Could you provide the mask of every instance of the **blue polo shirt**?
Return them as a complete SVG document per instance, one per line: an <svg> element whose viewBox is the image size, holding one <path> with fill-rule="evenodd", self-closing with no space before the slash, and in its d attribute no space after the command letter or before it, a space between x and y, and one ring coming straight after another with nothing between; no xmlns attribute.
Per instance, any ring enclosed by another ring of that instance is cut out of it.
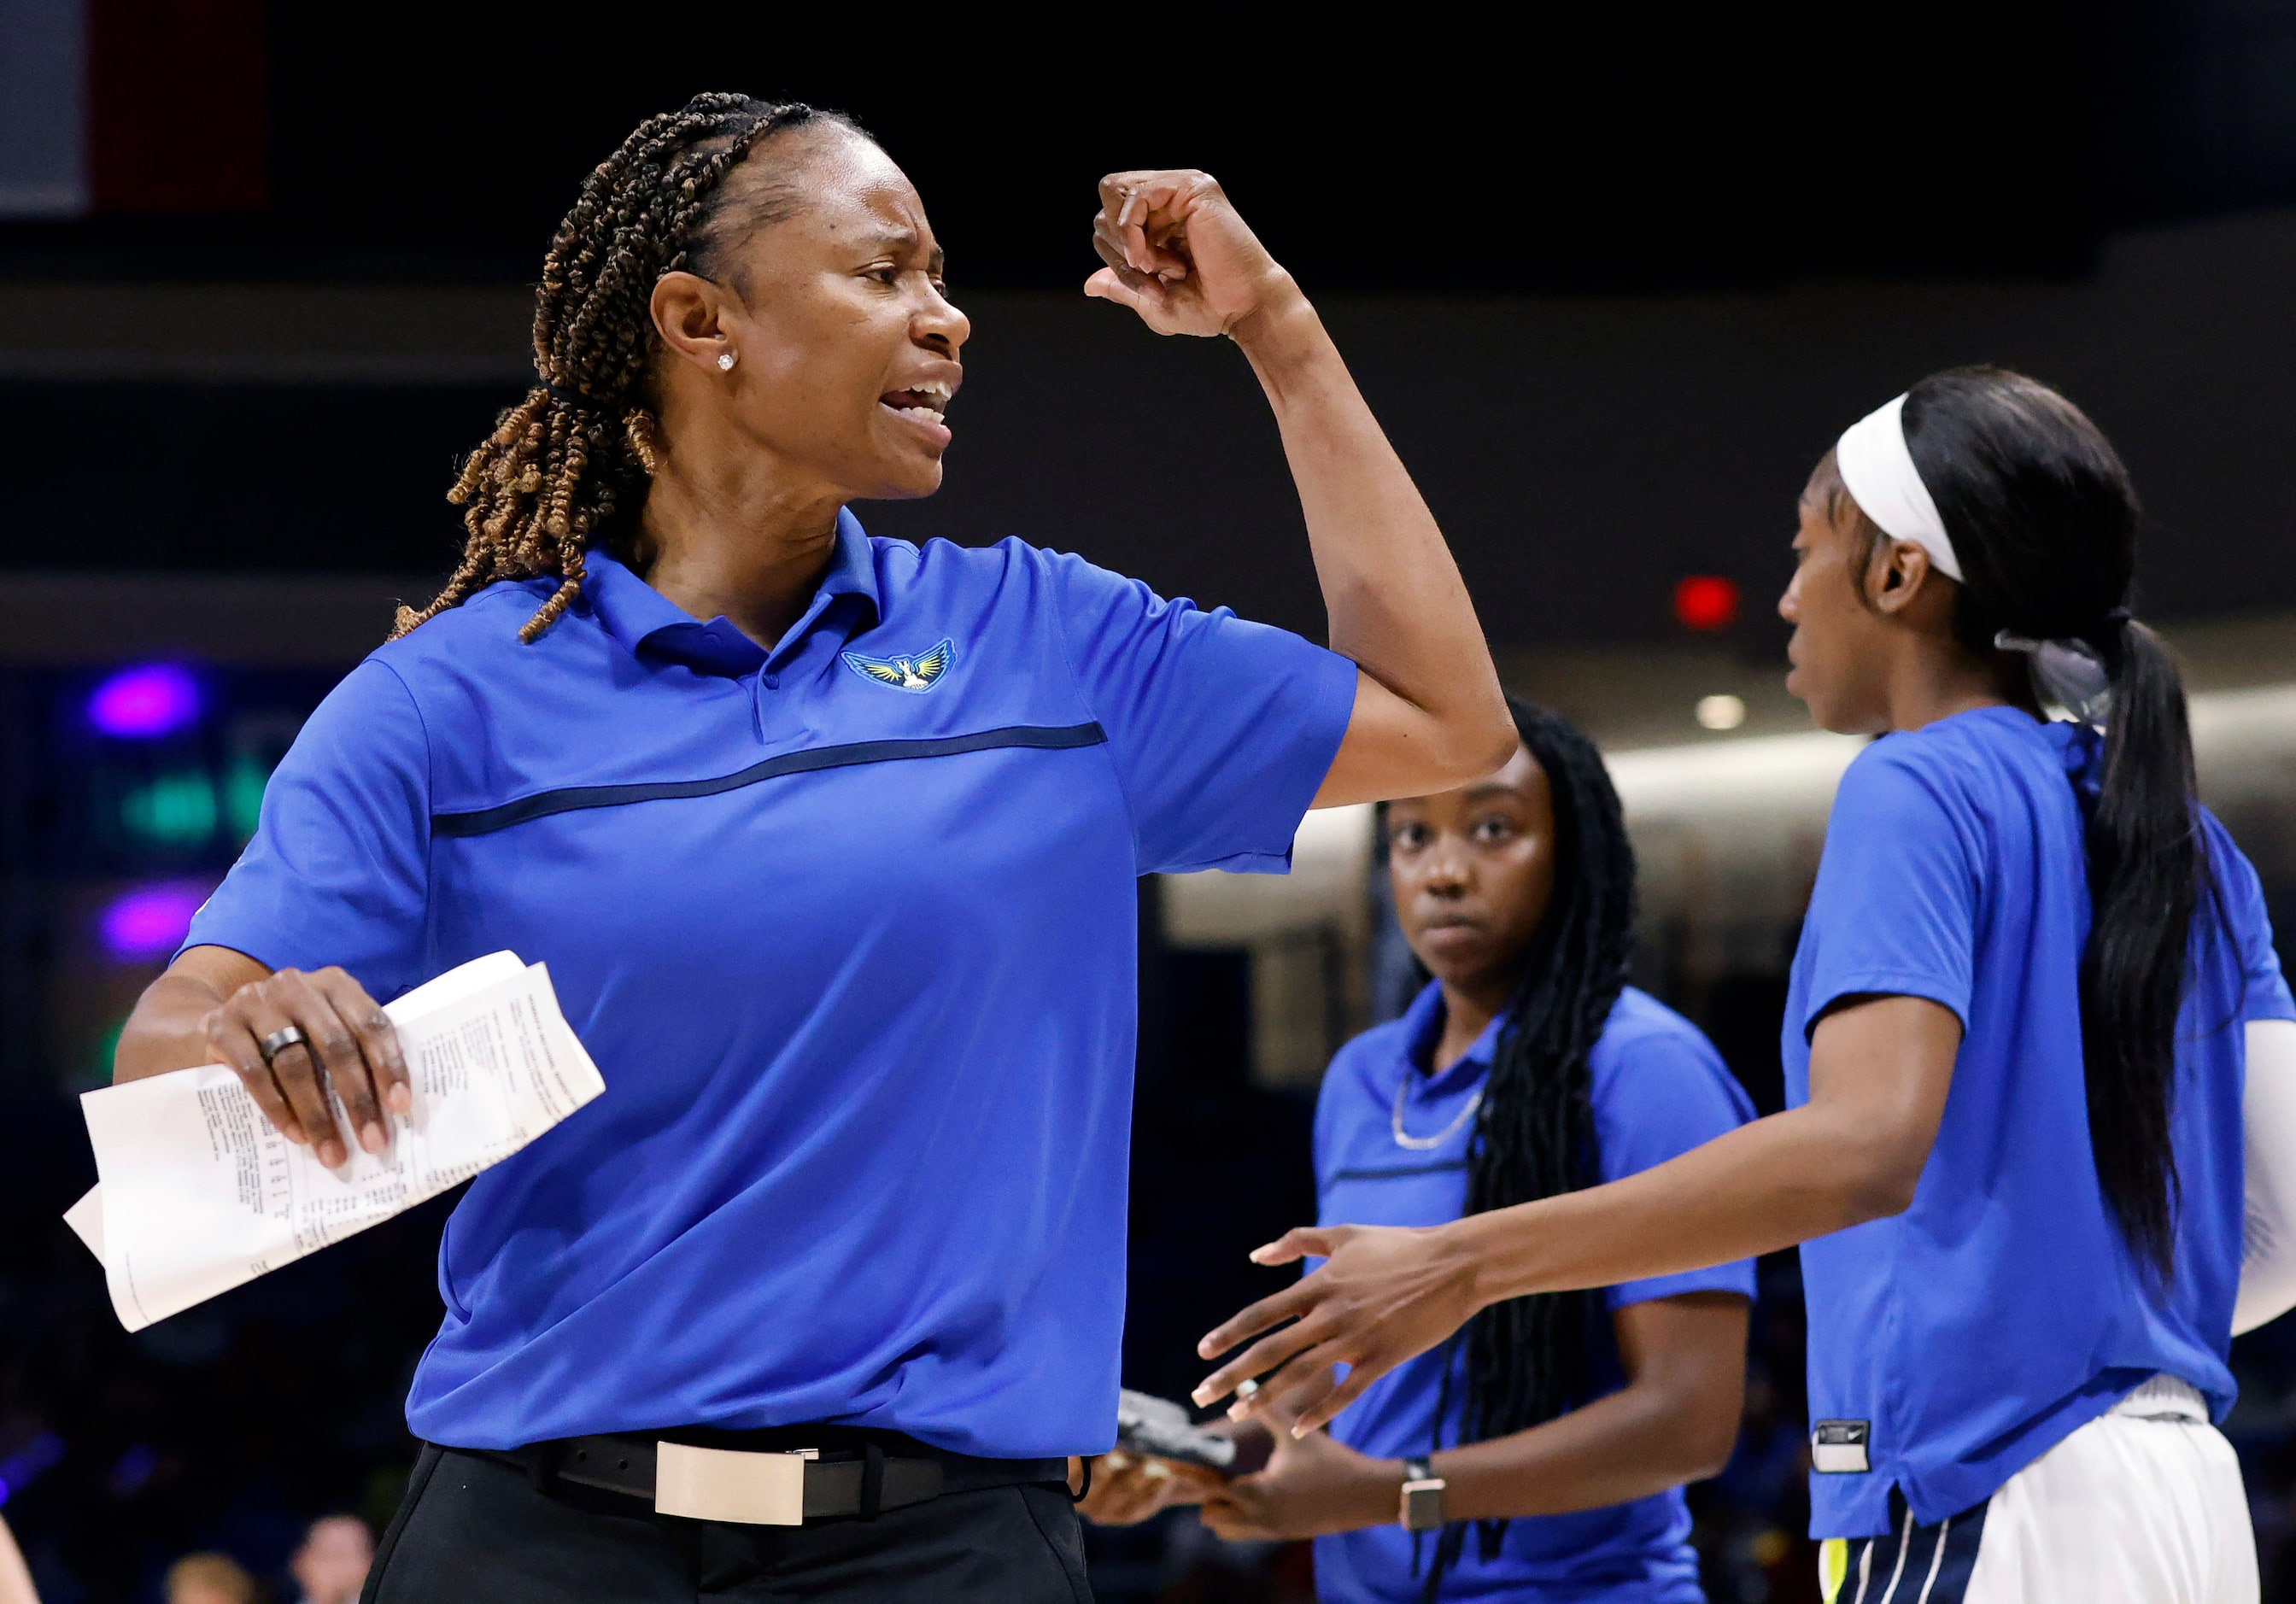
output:
<svg viewBox="0 0 2296 1604"><path fill-rule="evenodd" d="M1324 1079L1314 1130L1320 1222L1427 1227L1459 1219L1465 1205L1467 1157L1474 1122L1465 1112L1486 1080L1502 1025L1495 1020L1454 1065L1428 1073L1445 1019L1439 986L1430 983L1400 1019L1374 1028L1343 1047ZM1498 1554L1486 1562L1472 1534L1439 1593L1445 1600L1570 1600L1573 1604L1702 1604L1685 1496L1673 1488L1623 1505L1509 1521ZM1623 991L1589 1059L1591 1100L1600 1179L1611 1182L1663 1163L1753 1118L1752 1105L1712 1047L1693 1026L1644 993ZM1399 1459L1432 1451L1438 1440L1437 1404L1446 1363L1453 1366L1449 1418L1441 1423L1442 1445L1456 1445L1464 1368L1462 1344L1447 1344L1383 1376L1330 1428L1334 1439L1375 1458ZM1390 1524L1316 1539L1317 1596L1327 1604L1416 1604L1422 1587L1411 1534ZM1755 1292L1751 1261L1613 1286L1606 1291L1610 1308L1702 1291ZM1595 1396L1615 1391L1625 1382L1613 1343L1591 1354ZM1399 1092L1403 1129L1415 1140L1449 1133L1435 1149L1406 1150L1393 1140ZM1431 1559L1432 1543L1421 1543L1418 1559Z"/></svg>
<svg viewBox="0 0 2296 1604"><path fill-rule="evenodd" d="M1851 765L1840 785L1792 978L1783 1043L1789 1102L1808 1100L1809 1033L1836 999L1866 993L1922 996L1951 1009L1964 1027L1940 1127L1908 1211L1803 1244L1811 1420L1865 1428L1867 1466L1813 1473L1813 1536L1853 1538L1886 1533L1893 1485L1923 1524L1965 1510L2156 1371L2177 1375L2203 1392L2220 1420L2235 1395L2226 1358L2243 1248L2244 1021L2296 1017L2276 957L2256 873L2211 815L2201 819L2222 916L2196 920L2186 999L2178 1022L2172 1143L2182 1189L2173 1281L2162 1290L2134 1262L2103 1200L2089 1141L2077 980L2090 919L2081 794L2095 797L2102 742L2087 728L1990 707L1874 741Z"/></svg>
<svg viewBox="0 0 2296 1604"><path fill-rule="evenodd" d="M1112 1444L1118 1380L1136 1003L1136 877L1206 866L1275 872L1346 730L1357 676L1353 665L1293 635L1174 602L1079 560L1009 541L986 551L873 539L841 515L832 565L802 617L768 652L724 620L693 620L603 552L591 553L582 601L532 646L516 637L551 582L499 583L373 654L316 711L268 788L257 837L189 933L275 967L341 964L381 1000L496 948L547 963L565 1014L603 1073L604 1094L472 1184L445 1228L439 1269L446 1316L414 1378L406 1418L423 1439L479 1448L621 1429L831 1422L899 1429L950 1450L1005 1458L1098 1453Z"/></svg>

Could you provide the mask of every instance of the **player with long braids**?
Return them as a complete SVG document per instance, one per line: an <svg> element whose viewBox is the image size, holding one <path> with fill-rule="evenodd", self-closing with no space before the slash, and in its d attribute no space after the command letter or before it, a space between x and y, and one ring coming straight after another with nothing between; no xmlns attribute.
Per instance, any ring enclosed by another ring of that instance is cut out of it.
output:
<svg viewBox="0 0 2296 1604"><path fill-rule="evenodd" d="M1404 1015L1343 1047L1323 1081L1315 1133L1320 1212L1325 1221L1422 1227L1574 1191L1661 1163L1751 1118L1747 1099L1695 1027L1627 983L1634 941L1634 862L1616 794L1593 743L1554 712L1515 701L1521 749L1498 773L1455 791L1389 804L1382 829L1398 922L1430 980ZM1546 1291L1483 1308L1454 1339L1387 1375L1326 1434L1279 1439L1267 1469L1230 1482L1169 1461L1103 1461L1085 1512L1110 1523L1135 1521L1175 1501L1201 1500L1205 1523L1226 1537L1316 1538L1316 1587L1327 1604L1480 1599L1696 1604L1703 1599L1681 1484L1715 1472L1731 1453L1740 1414L1751 1266L1739 1264L1594 1289Z"/></svg>
<svg viewBox="0 0 2296 1604"><path fill-rule="evenodd" d="M1782 1043L1789 1108L1641 1174L1415 1232L1304 1229L1260 1256L1328 1256L1321 1269L1206 1338L1207 1357L1292 1315L1208 1382L1204 1400L1291 1357L1303 1366L1289 1401L1310 1427L1493 1301L1680 1271L1799 1243L1808 1308L1813 1534L1824 1540L1827 1597L1854 1604L2254 1604L2259 1579L2238 1459L2216 1426L2234 1403L2230 1336L2296 1303L2286 1202L2296 1179L2296 1019L2255 871L2196 798L2185 697L2173 657L2131 610L2139 515L2127 469L2101 430L2064 397L2021 374L1973 367L1933 374L1844 431L1805 486L1782 615L1794 626L1787 684L1826 729L1874 736L1841 779L1792 973Z"/></svg>
<svg viewBox="0 0 2296 1604"><path fill-rule="evenodd" d="M1205 174L1119 172L1102 182L1089 293L1132 309L1155 331L1232 340L1262 381L1292 464L1328 608L1331 651L1015 539L985 551L870 537L849 505L938 489L971 324L947 297L940 248L908 179L853 122L800 105L709 94L644 123L591 176L549 247L533 325L537 383L469 460L455 487L468 539L452 578L322 704L271 782L257 836L121 1035L119 1077L228 1062L276 1126L332 1165L387 1143L413 1103L398 1043L377 1002L491 951L541 962L606 1084L593 1103L472 1182L440 1243L441 1328L415 1372L406 1416L425 1446L368 1585L379 1604L727 1600L1070 1601L1089 1596L1067 1467L1114 1438L1135 1016L1137 877L1203 866L1281 872L1306 808L1436 790L1488 770L1513 743L1495 671L1444 541L1308 301Z"/></svg>

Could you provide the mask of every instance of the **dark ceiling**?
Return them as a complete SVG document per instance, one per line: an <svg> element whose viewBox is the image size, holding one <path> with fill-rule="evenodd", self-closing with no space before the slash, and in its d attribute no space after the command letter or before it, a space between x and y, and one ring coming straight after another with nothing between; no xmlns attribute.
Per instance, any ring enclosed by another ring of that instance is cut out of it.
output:
<svg viewBox="0 0 2296 1604"><path fill-rule="evenodd" d="M1078 24L1069 13L839 10L793 20L793 8L463 6L421 11L217 1L152 6L144 40L169 17L212 52L216 4L250 8L267 100L267 203L240 216L119 217L0 227L0 274L522 279L585 172L642 116L706 87L803 98L857 114L916 177L951 251L955 282L978 288L1067 287L1092 267L1084 225L1097 175L1122 165L1190 164L1217 172L1284 258L1329 288L1463 292L1762 283L1804 274L2079 273L2103 234L2124 224L2296 195L2296 14L2260 0L2136 0L1882 8L1620 6L1293 12L1288 21L1247 25L1208 13L1143 13L1114 26Z"/></svg>
<svg viewBox="0 0 2296 1604"><path fill-rule="evenodd" d="M1156 583L1307 629L1321 617L1287 480L1249 378L1227 356L1152 341L1108 307L1079 304L1095 177L1126 164L1208 167L1321 302L1475 579L1495 636L1510 641L1673 639L1670 587L1686 572L1734 577L1750 599L1737 644L1764 653L1784 518L1808 465L1844 422L1932 366L1995 359L2062 382L2121 438L2154 510L2146 604L2182 613L2296 604L2279 551L2296 505L2284 421L2296 414L2296 243L2262 214L2148 235L2131 229L2296 201L2296 4L2284 0L2135 0L1851 8L1606 6L1415 13L1324 10L1246 26L1224 14L1145 12L1089 27L1063 13L840 10L799 22L789 6L326 8L261 0L104 0L143 18L131 40L153 93L97 94L99 152L196 174L217 123L160 115L169 94L249 82L262 115L239 119L242 210L0 225L0 281L142 283L301 282L496 285L512 306L583 174L642 116L715 86L846 108L875 130L922 189L980 337L949 492L925 503L870 511L880 533L1070 544ZM504 372L463 381L270 382L240 369L56 372L28 361L0 378L0 569L437 571L460 538L443 494L457 459L520 387L521 315L500 328ZM228 342L192 311L168 341L189 351Z"/></svg>

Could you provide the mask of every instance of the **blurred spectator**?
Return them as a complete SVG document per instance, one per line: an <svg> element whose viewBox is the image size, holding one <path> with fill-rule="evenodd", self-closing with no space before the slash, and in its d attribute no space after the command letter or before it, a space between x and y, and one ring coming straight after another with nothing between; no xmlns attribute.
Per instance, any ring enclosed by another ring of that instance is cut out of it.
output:
<svg viewBox="0 0 2296 1604"><path fill-rule="evenodd" d="M167 1604L261 1604L254 1578L235 1560L221 1553L209 1552L192 1554L176 1561L167 1572L165 1593Z"/></svg>
<svg viewBox="0 0 2296 1604"><path fill-rule="evenodd" d="M22 1556L4 1520L0 1520L0 1604L38 1604L37 1593Z"/></svg>
<svg viewBox="0 0 2296 1604"><path fill-rule="evenodd" d="M373 1536L364 1520L350 1514L325 1515L313 1523L289 1563L289 1570L299 1590L298 1604L357 1604L373 1558Z"/></svg>

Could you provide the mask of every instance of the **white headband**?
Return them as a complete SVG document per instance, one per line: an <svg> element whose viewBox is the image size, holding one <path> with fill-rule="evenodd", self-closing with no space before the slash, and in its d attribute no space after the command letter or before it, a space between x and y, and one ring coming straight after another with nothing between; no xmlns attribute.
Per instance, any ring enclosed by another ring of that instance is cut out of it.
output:
<svg viewBox="0 0 2296 1604"><path fill-rule="evenodd" d="M1868 518L1890 537L1916 544L1928 552L1934 568L1957 583L1964 575L1931 493L1920 477L1904 437L1902 413L1906 397L1902 394L1843 431L1834 450L1841 483Z"/></svg>

